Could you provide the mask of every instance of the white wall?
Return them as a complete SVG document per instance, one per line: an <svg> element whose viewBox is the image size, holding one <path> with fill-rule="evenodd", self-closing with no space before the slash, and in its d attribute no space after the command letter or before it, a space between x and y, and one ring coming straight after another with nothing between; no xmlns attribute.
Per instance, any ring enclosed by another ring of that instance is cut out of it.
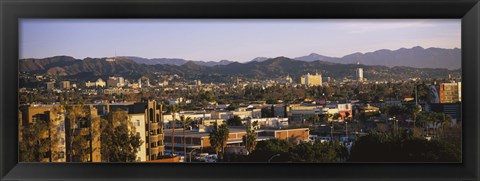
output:
<svg viewBox="0 0 480 181"><path fill-rule="evenodd" d="M137 161L146 161L147 156L146 153L146 132L145 115L143 114L130 114L130 119L131 123L135 126L135 131L136 129L137 134L140 134L140 137L143 142L139 149L141 150L137 151L137 155L136 157ZM140 158L140 160L137 159Z"/></svg>

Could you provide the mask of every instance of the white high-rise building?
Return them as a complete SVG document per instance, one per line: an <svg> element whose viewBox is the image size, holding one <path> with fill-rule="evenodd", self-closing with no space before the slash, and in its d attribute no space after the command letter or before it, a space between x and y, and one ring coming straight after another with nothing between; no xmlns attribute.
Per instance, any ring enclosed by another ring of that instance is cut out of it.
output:
<svg viewBox="0 0 480 181"><path fill-rule="evenodd" d="M356 76L355 76L357 81L363 81L363 68L357 68L356 71Z"/></svg>

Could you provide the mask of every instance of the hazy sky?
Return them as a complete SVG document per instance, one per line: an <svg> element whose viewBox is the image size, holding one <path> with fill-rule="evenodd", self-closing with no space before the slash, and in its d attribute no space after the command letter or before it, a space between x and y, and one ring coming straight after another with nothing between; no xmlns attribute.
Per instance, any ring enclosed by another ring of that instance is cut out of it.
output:
<svg viewBox="0 0 480 181"><path fill-rule="evenodd" d="M21 19L20 24L20 58L42 58L60 55L66 55L81 59L88 57L107 57L114 56L116 51L118 56L138 56L148 58L182 58L190 60L218 61L224 59L242 62L248 61L256 57L271 57L284 56L292 58L307 55L311 53L317 53L322 55L339 57L356 52L369 52L381 49L389 49L410 48L414 46L448 48L461 48L461 19L437 20L295 20L247 20L169 19L132 19L128 20L70 19L66 20L52 19Z"/></svg>

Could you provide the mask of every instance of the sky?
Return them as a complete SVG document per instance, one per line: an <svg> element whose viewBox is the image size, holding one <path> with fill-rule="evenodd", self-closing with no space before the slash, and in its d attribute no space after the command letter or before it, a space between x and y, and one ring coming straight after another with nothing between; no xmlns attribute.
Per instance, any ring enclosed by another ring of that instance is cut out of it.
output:
<svg viewBox="0 0 480 181"><path fill-rule="evenodd" d="M326 56L339 57L358 52L364 53L382 49L395 50L401 48L410 48L416 46L446 48L461 48L461 19L362 19L269 19L160 19L21 19L19 23L20 34L19 39L19 58L42 58L63 55L71 56L80 59L91 57L97 58L119 56L137 56L147 58L181 58L189 60L217 61L224 60L243 62L249 61L257 57L273 57L284 56L293 58L314 53Z"/></svg>

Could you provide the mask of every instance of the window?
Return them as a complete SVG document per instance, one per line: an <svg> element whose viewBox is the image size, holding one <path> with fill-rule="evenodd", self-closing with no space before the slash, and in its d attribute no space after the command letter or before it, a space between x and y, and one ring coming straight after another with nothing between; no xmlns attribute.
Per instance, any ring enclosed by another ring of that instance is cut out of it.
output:
<svg viewBox="0 0 480 181"><path fill-rule="evenodd" d="M65 131L65 125L64 121L61 121L59 125L59 131L61 132Z"/></svg>
<svg viewBox="0 0 480 181"><path fill-rule="evenodd" d="M138 157L137 160L137 162L140 162L141 161L141 157Z"/></svg>
<svg viewBox="0 0 480 181"><path fill-rule="evenodd" d="M139 127L140 125L140 120L136 120L136 126Z"/></svg>
<svg viewBox="0 0 480 181"><path fill-rule="evenodd" d="M65 153L62 151L58 153L58 157L59 159L63 159L65 157Z"/></svg>
<svg viewBox="0 0 480 181"><path fill-rule="evenodd" d="M40 115L35 115L33 116L32 117L32 123L36 123L37 120L41 119Z"/></svg>
<svg viewBox="0 0 480 181"><path fill-rule="evenodd" d="M65 145L65 138L62 138L60 139L61 145Z"/></svg>
<svg viewBox="0 0 480 181"><path fill-rule="evenodd" d="M153 119L154 115L153 110L151 107L149 110L149 121L152 122L154 121L154 117Z"/></svg>

